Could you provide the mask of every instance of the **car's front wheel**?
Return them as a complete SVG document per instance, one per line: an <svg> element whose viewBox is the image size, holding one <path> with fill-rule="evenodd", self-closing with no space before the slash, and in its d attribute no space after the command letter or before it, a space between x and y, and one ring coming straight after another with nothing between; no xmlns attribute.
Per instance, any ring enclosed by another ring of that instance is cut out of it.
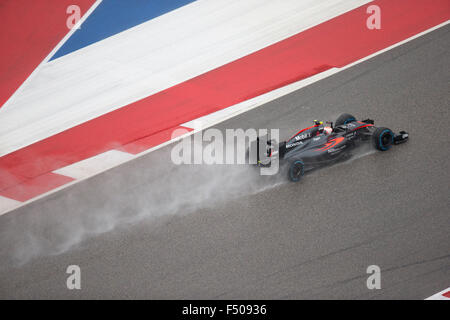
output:
<svg viewBox="0 0 450 320"><path fill-rule="evenodd" d="M377 149L381 151L385 151L391 148L392 145L394 141L394 133L388 128L383 127L379 127L374 131L373 136L373 141L376 148Z"/></svg>
<svg viewBox="0 0 450 320"><path fill-rule="evenodd" d="M299 160L296 160L291 162L288 172L288 176L289 180L293 182L297 182L301 180L301 179L304 174L304 165L303 161Z"/></svg>

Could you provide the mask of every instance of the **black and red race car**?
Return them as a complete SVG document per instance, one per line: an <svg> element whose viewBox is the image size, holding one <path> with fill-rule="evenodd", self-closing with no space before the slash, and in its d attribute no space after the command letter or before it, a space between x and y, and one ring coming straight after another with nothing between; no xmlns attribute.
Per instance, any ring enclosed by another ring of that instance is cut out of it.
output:
<svg viewBox="0 0 450 320"><path fill-rule="evenodd" d="M274 159L277 159L288 164L287 171L289 179L294 182L298 182L306 172L323 166L347 159L352 156L351 151L361 145L363 142L372 140L376 149L383 151L390 149L392 145L403 143L408 140L408 133L404 131L395 134L391 129L383 127L374 127L374 120L368 119L359 122L355 117L350 114L341 114L334 123L328 121L326 126L320 121L315 120L313 126L301 130L288 140L278 144L278 148L273 140L266 140L266 150L258 151L261 144L258 137L257 150L257 165L262 166L270 166Z"/></svg>

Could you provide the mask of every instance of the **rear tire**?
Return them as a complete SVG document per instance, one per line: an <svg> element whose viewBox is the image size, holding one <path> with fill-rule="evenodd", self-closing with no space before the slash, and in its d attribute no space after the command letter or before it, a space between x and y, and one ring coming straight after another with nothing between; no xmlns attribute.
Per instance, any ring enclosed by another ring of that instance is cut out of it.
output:
<svg viewBox="0 0 450 320"><path fill-rule="evenodd" d="M353 115L345 113L343 114L341 114L337 119L335 123L336 126L344 125L351 122L356 121L356 119Z"/></svg>
<svg viewBox="0 0 450 320"><path fill-rule="evenodd" d="M304 174L304 163L300 160L296 160L292 162L291 163L289 167L288 174L288 176L289 180L293 182L297 182L301 180L301 179Z"/></svg>
<svg viewBox="0 0 450 320"><path fill-rule="evenodd" d="M381 151L386 151L390 149L393 144L394 140L394 133L388 128L383 127L379 127L374 131L373 136L373 141L376 149L380 150Z"/></svg>

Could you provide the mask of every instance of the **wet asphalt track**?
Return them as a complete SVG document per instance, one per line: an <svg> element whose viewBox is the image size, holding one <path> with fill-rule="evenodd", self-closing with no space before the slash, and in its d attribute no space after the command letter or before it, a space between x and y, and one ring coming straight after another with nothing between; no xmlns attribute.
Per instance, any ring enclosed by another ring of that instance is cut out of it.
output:
<svg viewBox="0 0 450 320"><path fill-rule="evenodd" d="M375 119L376 124L409 131L412 140L387 152L373 152L358 159L308 174L300 184L268 182L267 190L248 171L175 168L169 163L169 148L152 153L6 215L0 218L0 298L233 298L286 299L422 299L450 286L450 207L449 194L450 27L447 26L368 61L223 123L218 128L280 128L283 139L314 119L333 120L342 112ZM113 231L91 236L62 254L48 255L67 248L85 237L70 228L97 232L112 221L111 215L125 220L140 214L146 217L135 222L119 224ZM82 268L82 291L67 291L65 267L75 263ZM368 290L366 268L374 263L381 268L381 290ZM21 265L12 264L12 252L22 263L27 256L39 255ZM246 192L246 184L257 185L252 192ZM207 187L196 189L195 184L204 183ZM63 243L66 248L55 248L55 243Z"/></svg>

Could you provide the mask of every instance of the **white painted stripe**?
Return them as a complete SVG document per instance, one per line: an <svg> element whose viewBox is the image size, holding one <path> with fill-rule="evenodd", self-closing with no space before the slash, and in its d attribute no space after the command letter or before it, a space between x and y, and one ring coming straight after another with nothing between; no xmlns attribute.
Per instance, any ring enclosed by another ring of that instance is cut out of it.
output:
<svg viewBox="0 0 450 320"><path fill-rule="evenodd" d="M22 204L23 203L12 199L11 199L1 196L0 197L0 215L17 208L21 206Z"/></svg>
<svg viewBox="0 0 450 320"><path fill-rule="evenodd" d="M199 118L197 123L194 121L186 123L187 127L195 129L183 135L142 152L134 157L137 158L142 156L178 141L195 133L202 129L205 129L212 126L269 102L284 95L285 95L337 73L370 59L378 55L408 42L444 26L448 24L450 20L441 24L380 51L346 66L341 68L335 68L314 76L310 78L299 81L265 94L260 97L254 98L252 102L244 102L204 117ZM59 191L76 183L83 181L90 177L84 177L57 188L21 204L25 205ZM6 211L0 210L1 215L13 209Z"/></svg>
<svg viewBox="0 0 450 320"><path fill-rule="evenodd" d="M111 150L95 156L78 162L54 171L52 172L59 174L70 177L76 179L84 179L95 175L99 173L107 170L135 158L135 156L129 153L123 152L116 150Z"/></svg>
<svg viewBox="0 0 450 320"><path fill-rule="evenodd" d="M443 296L444 293L449 292L450 292L450 287L425 299L426 300L450 300L450 298Z"/></svg>
<svg viewBox="0 0 450 320"><path fill-rule="evenodd" d="M0 112L0 157L94 118L156 93L266 47L270 45L367 3L372 0L283 0L282 4L272 0L199 0L190 4L96 43L44 64Z"/></svg>

